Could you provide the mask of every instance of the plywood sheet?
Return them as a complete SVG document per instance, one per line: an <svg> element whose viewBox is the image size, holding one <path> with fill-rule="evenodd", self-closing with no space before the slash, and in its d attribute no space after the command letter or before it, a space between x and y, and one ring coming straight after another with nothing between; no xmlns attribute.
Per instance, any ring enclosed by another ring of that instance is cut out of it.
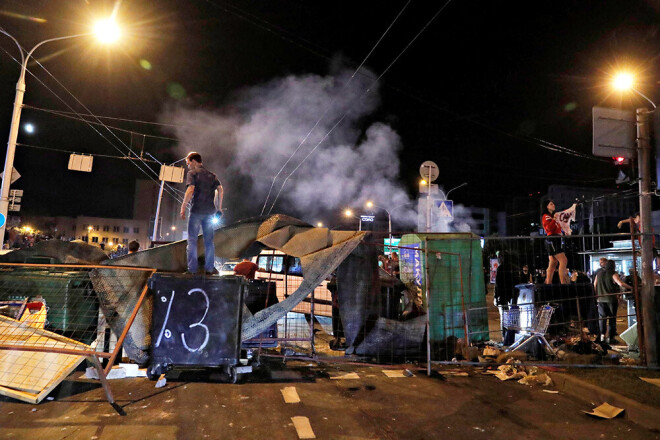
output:
<svg viewBox="0 0 660 440"><path fill-rule="evenodd" d="M45 352L35 352L15 350L0 350L0 393L27 401L39 401L58 384L85 358L81 355L62 354ZM7 317L0 316L0 345L19 345L29 347L41 347L54 349L61 348L90 351L89 346L45 330L33 328ZM21 393L28 393L24 397Z"/></svg>

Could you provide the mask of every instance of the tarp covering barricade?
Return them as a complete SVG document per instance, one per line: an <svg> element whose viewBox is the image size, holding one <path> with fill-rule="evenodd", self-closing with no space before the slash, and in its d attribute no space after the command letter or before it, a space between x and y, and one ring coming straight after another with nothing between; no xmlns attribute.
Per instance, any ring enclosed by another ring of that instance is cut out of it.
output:
<svg viewBox="0 0 660 440"><path fill-rule="evenodd" d="M253 315L247 314L243 321L242 330L242 339L246 340L255 337L275 323L313 291L320 283L331 275L339 265L363 240L367 233L355 231L331 231L326 228L313 227L299 220L283 215L274 215L241 221L215 231L214 237L216 256L231 259L254 256L266 248L279 250L289 255L300 258L304 276L301 284L288 298ZM173 243L104 262L109 266L121 266L148 267L167 272L182 272L186 270L186 240ZM146 349L150 344L150 299L147 300L129 333L134 346L128 351L138 362L145 362L148 355ZM111 280L103 280L108 276L99 270L93 277L94 283L117 284ZM118 312L117 320L120 321L126 318L124 314ZM198 246L203 246L201 235L198 240ZM107 303L112 303L111 298Z"/></svg>

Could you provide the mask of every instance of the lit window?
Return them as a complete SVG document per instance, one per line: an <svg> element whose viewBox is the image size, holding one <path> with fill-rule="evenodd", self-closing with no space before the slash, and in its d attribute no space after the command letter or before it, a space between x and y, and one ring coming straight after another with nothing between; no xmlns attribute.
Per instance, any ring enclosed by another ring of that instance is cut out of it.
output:
<svg viewBox="0 0 660 440"><path fill-rule="evenodd" d="M108 237L103 237L102 240L103 243L107 243L108 241Z"/></svg>
<svg viewBox="0 0 660 440"><path fill-rule="evenodd" d="M98 243L98 238L100 237L92 237L92 242L94 243Z"/></svg>

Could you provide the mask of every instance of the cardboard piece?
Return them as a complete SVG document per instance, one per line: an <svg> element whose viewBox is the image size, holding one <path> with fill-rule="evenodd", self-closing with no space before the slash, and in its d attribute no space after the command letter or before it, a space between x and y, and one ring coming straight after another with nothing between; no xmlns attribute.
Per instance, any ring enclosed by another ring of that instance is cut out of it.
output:
<svg viewBox="0 0 660 440"><path fill-rule="evenodd" d="M338 376L333 376L329 378L335 380L342 379L360 379L359 375L357 373L351 372L353 373L348 373Z"/></svg>
<svg viewBox="0 0 660 440"><path fill-rule="evenodd" d="M411 376L408 373L407 375L405 370L382 370L385 375L390 378L401 378L408 377L414 377L414 374Z"/></svg>
<svg viewBox="0 0 660 440"><path fill-rule="evenodd" d="M603 403L603 404L595 408L591 412L583 411L585 414L597 417L599 418L610 419L617 417L625 411L625 409L615 407L607 403Z"/></svg>
<svg viewBox="0 0 660 440"><path fill-rule="evenodd" d="M283 396L285 403L298 403L301 401L295 387L286 387L280 390Z"/></svg>
<svg viewBox="0 0 660 440"><path fill-rule="evenodd" d="M297 416L295 417L290 417L293 423L299 438L302 439L312 439L316 438L308 418L301 416Z"/></svg>

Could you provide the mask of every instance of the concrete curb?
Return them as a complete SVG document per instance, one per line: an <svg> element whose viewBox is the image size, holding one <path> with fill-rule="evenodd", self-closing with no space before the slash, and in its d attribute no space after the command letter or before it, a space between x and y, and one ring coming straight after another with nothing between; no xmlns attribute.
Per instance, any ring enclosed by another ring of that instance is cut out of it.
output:
<svg viewBox="0 0 660 440"><path fill-rule="evenodd" d="M546 372L549 374L559 391L590 404L600 405L604 402L625 409L624 418L646 428L660 431L660 409L644 404L609 390L600 387L576 378L569 374L554 372Z"/></svg>

